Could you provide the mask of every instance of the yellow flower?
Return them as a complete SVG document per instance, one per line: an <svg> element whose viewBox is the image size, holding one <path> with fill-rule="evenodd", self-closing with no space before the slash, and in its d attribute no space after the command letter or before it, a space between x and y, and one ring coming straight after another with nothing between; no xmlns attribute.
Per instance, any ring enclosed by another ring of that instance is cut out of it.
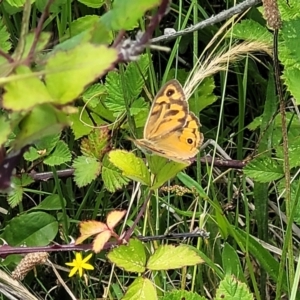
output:
<svg viewBox="0 0 300 300"><path fill-rule="evenodd" d="M92 256L92 254L90 254L86 257L83 260L82 258L82 254L78 252L77 251L75 259L73 259L73 262L64 263L68 266L74 267L70 270L69 277L71 277L78 271L80 278L83 274L83 271L84 269L89 270L93 270L94 268L92 265L87 263L87 262Z"/></svg>

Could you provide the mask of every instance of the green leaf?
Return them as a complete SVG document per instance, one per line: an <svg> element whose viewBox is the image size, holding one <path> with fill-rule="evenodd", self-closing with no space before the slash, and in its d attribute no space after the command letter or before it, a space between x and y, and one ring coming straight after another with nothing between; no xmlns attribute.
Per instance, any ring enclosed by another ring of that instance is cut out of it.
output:
<svg viewBox="0 0 300 300"><path fill-rule="evenodd" d="M260 157L253 160L248 164L246 166L243 170L245 175L250 177L254 179L256 181L264 183L264 182L268 182L279 179L280 178L284 175L283 168L282 164L279 164L276 160L269 157Z"/></svg>
<svg viewBox="0 0 300 300"><path fill-rule="evenodd" d="M78 187L82 187L85 186L90 183L95 179L97 178L100 173L101 169L101 164L96 158L92 157L83 156L78 156L74 161L72 166L75 170L74 171L74 178L76 183Z"/></svg>
<svg viewBox="0 0 300 300"><path fill-rule="evenodd" d="M118 247L113 249L109 252L107 256L109 260L113 263L115 263L118 267L123 269L128 272L134 272L141 273L145 271L146 255L144 247L142 242L136 239L130 239L128 245L122 245Z"/></svg>
<svg viewBox="0 0 300 300"><path fill-rule="evenodd" d="M78 18L70 23L69 27L66 31L66 33L62 38L62 40L66 40L68 38L73 37L87 30L90 30L98 21L99 23L99 16L95 15L88 15Z"/></svg>
<svg viewBox="0 0 300 300"><path fill-rule="evenodd" d="M63 141L59 141L56 146L54 150L49 156L45 158L44 163L47 165L51 166L60 165L67 162L71 161L72 158L71 153L69 149L67 144Z"/></svg>
<svg viewBox="0 0 300 300"><path fill-rule="evenodd" d="M102 127L104 128L97 128L92 131L88 136L87 138L82 139L80 148L83 155L88 156L94 157L101 161L105 153L106 153L110 150L111 146L110 141L111 138L110 133L107 127Z"/></svg>
<svg viewBox="0 0 300 300"><path fill-rule="evenodd" d="M154 180L151 189L156 189L163 185L164 183L174 177L181 171L188 166L186 165L188 164L175 162L162 157L160 157L156 155L147 155L147 159L151 173L154 175Z"/></svg>
<svg viewBox="0 0 300 300"><path fill-rule="evenodd" d="M108 95L105 100L105 105L118 116L119 114L124 112L126 108L124 98L126 95L126 99L135 100L140 94L144 85L144 80L147 76L147 71L149 67L149 59L147 55L141 55L139 62L130 62L124 74L124 78L122 79L121 78L118 72L111 72L107 75L106 80L106 86ZM138 113L141 109L139 108L145 108L148 106L141 97L136 105L134 100L132 107L133 114L137 114L136 108L138 108ZM126 82L126 89L124 92L124 88L122 84L122 81Z"/></svg>
<svg viewBox="0 0 300 300"><path fill-rule="evenodd" d="M109 110L110 110L119 115L120 111L122 114L125 110L125 105L124 96L122 88L120 79L120 75L115 71L109 72L106 78L106 86L108 95L107 95L105 104Z"/></svg>
<svg viewBox="0 0 300 300"><path fill-rule="evenodd" d="M0 118L0 145L4 144L6 141L8 137L11 132L11 128L10 123L4 115L1 115Z"/></svg>
<svg viewBox="0 0 300 300"><path fill-rule="evenodd" d="M296 19L288 21L290 22L285 22L284 25L281 30L281 37L282 37L284 41L284 45L288 50L290 58L294 60L298 63L298 67L299 66L300 60L300 54L298 50L299 45L300 33L300 19L299 17Z"/></svg>
<svg viewBox="0 0 300 300"><path fill-rule="evenodd" d="M114 34L112 30L108 30L110 29L105 25L101 19L97 22L97 24L90 30L91 36L92 34L90 41L95 44L107 44L107 45L111 44L114 38Z"/></svg>
<svg viewBox="0 0 300 300"><path fill-rule="evenodd" d="M249 300L253 300L254 298L252 294L250 293L249 289L245 283L242 283L237 280L234 276L227 275L221 282L216 294L216 300L229 299L233 299L239 300L237 299Z"/></svg>
<svg viewBox="0 0 300 300"><path fill-rule="evenodd" d="M47 104L43 104L36 107L23 118L19 125L20 129L15 139L14 146L16 149L20 149L26 145L31 144L40 139L48 135L60 133L64 126L68 125L68 123L66 115L51 105Z"/></svg>
<svg viewBox="0 0 300 300"><path fill-rule="evenodd" d="M109 11L101 17L101 21L109 28L113 30L131 30L138 26L138 20L143 17L145 12L159 5L161 0L139 0L138 2L134 0L115 0L113 4L113 9Z"/></svg>
<svg viewBox="0 0 300 300"><path fill-rule="evenodd" d="M287 86L289 92L295 97L296 103L298 106L300 103L300 89L299 80L298 80L300 76L300 69L295 67L290 66L289 68L285 69L284 68L283 76L282 76L285 81L285 83Z"/></svg>
<svg viewBox="0 0 300 300"><path fill-rule="evenodd" d="M50 12L53 13L57 13L55 14L61 13L62 9L62 5L63 7L67 2L67 0L55 0L50 7ZM47 0L35 0L35 5L40 12L42 12L44 11L47 4L48 3Z"/></svg>
<svg viewBox="0 0 300 300"><path fill-rule="evenodd" d="M121 174L121 171L110 162L107 155L106 155L103 160L102 173L102 179L106 188L109 192L115 192L115 191L124 187L129 183L129 179Z"/></svg>
<svg viewBox="0 0 300 300"><path fill-rule="evenodd" d="M48 211L55 210L55 211L63 209L62 208L62 204L60 198L58 194L54 194L47 196L40 204L32 208L31 210L44 210ZM66 201L63 197L63 202L64 208L66 205Z"/></svg>
<svg viewBox="0 0 300 300"><path fill-rule="evenodd" d="M48 60L45 69L47 73L45 77L46 84L50 93L55 100L55 103L60 104L65 104L77 98L83 91L86 85L90 83L103 74L117 59L117 52L115 49L102 45L95 45L87 43L84 43L68 51L56 51Z"/></svg>
<svg viewBox="0 0 300 300"><path fill-rule="evenodd" d="M286 5L286 2L284 1L278 1L278 7L280 11L280 17L284 20L289 21L287 20L295 19L300 17L300 2L296 0L292 2L292 6ZM285 25L288 22L284 22Z"/></svg>
<svg viewBox="0 0 300 300"><path fill-rule="evenodd" d="M182 172L180 172L177 176L178 179L187 187L191 190L194 188L196 189L199 195L205 199L209 198L208 197L205 191L200 184L188 175Z"/></svg>
<svg viewBox="0 0 300 300"><path fill-rule="evenodd" d="M12 177L12 182L13 188L9 193L8 198L8 202L9 204L12 208L16 206L22 201L23 197L24 188L34 182L34 181L30 176L26 174L22 174L20 178L18 177Z"/></svg>
<svg viewBox="0 0 300 300"><path fill-rule="evenodd" d="M212 104L216 101L218 100L218 98L214 93L215 86L214 79L213 77L207 77L202 81L200 85L196 90L193 95L189 100L189 105L190 111L194 112L198 117L200 111Z"/></svg>
<svg viewBox="0 0 300 300"><path fill-rule="evenodd" d="M201 296L196 293L188 291L182 290L174 290L172 291L164 293L166 294L162 297L158 299L163 300L184 300L182 299L191 300L207 300L207 298Z"/></svg>
<svg viewBox="0 0 300 300"><path fill-rule="evenodd" d="M19 182L18 178L14 177L12 177L11 180L13 186L13 190L9 192L7 200L8 204L13 208L17 206L22 201L23 197L23 192L24 192L23 188L19 183Z"/></svg>
<svg viewBox="0 0 300 300"><path fill-rule="evenodd" d="M76 140L82 137L83 136L87 135L92 131L95 126L93 122L94 120L98 126L106 124L98 115L92 112L89 115L85 109L81 114L81 112L83 108L82 107L78 107L79 111L77 113L69 115L69 118L72 130Z"/></svg>
<svg viewBox="0 0 300 300"><path fill-rule="evenodd" d="M23 9L22 5L21 7L17 7L10 5L7 1L3 1L2 4L5 12L7 12L7 14L12 15L16 14L18 12L22 11Z"/></svg>
<svg viewBox="0 0 300 300"><path fill-rule="evenodd" d="M10 34L8 32L6 25L3 21L3 19L4 18L0 17L0 48L2 51L7 53L8 52L11 50L12 45L10 41Z"/></svg>
<svg viewBox="0 0 300 300"><path fill-rule="evenodd" d="M234 275L237 279L243 282L247 282L246 281L241 264L238 256L236 250L230 244L226 242L223 249L222 254L222 266L224 270L225 273L228 274Z"/></svg>
<svg viewBox="0 0 300 300"><path fill-rule="evenodd" d="M202 262L204 262L199 255L193 250L188 246L182 244L178 246L168 245L159 246L152 256L149 259L147 263L147 269L154 270L168 270L172 269L181 268L185 266L193 266Z"/></svg>
<svg viewBox="0 0 300 300"><path fill-rule="evenodd" d="M60 137L60 132L59 134L49 135L42 138L38 141L35 143L35 147L30 146L29 151L28 151L24 153L24 158L28 161L34 161L34 160L42 158L50 154L50 152L54 149L58 142Z"/></svg>
<svg viewBox="0 0 300 300"><path fill-rule="evenodd" d="M44 246L49 244L55 237L58 231L58 223L54 217L44 212L31 212L33 213L24 214L16 217L11 220L8 225L6 225L3 233L1 237L10 245L15 246L25 245L28 246Z"/></svg>
<svg viewBox="0 0 300 300"><path fill-rule="evenodd" d="M33 45L36 41L36 36L35 32L29 32L25 37L24 49L20 58L17 59L19 59L24 58L25 60L28 56ZM40 52L45 49L45 48L49 42L51 37L51 33L49 32L41 32L37 43L35 47L35 49L36 53ZM18 53L14 53L13 56L13 58L17 58Z"/></svg>
<svg viewBox="0 0 300 300"><path fill-rule="evenodd" d="M259 262L261 266L268 274L272 280L277 281L279 274L279 262L271 255L270 251L266 249L248 233L245 232L231 225L231 231L234 231L234 235L243 246L248 249L249 253ZM282 285L287 293L289 289L287 283L287 275L285 270L283 270L284 274L283 275L283 280Z"/></svg>
<svg viewBox="0 0 300 300"><path fill-rule="evenodd" d="M86 89L82 96L82 100L86 103L88 108L93 109L95 109L99 104L100 101L101 103L101 99L105 97L107 93L106 85L105 87L103 84L97 83L92 85Z"/></svg>
<svg viewBox="0 0 300 300"><path fill-rule="evenodd" d="M100 8L105 2L105 0L79 0L79 2L87 6L87 7L96 8Z"/></svg>
<svg viewBox="0 0 300 300"><path fill-rule="evenodd" d="M113 150L115 151L110 151L109 155L109 159L115 166L121 170L124 176L126 176L131 179L139 182L146 185L150 186L151 182L149 170L142 159L137 157L132 153L126 151L120 150Z"/></svg>
<svg viewBox="0 0 300 300"><path fill-rule="evenodd" d="M299 136L297 137L289 140L288 154L289 158L289 162L290 168L296 167L300 166L299 154L300 152L300 138ZM277 157L283 160L284 158L284 152L282 146L279 146L275 148Z"/></svg>
<svg viewBox="0 0 300 300"><path fill-rule="evenodd" d="M154 300L158 300L156 289L153 284L149 279L141 277L137 277L134 281L128 288L128 289L122 300L150 300L148 299Z"/></svg>
<svg viewBox="0 0 300 300"><path fill-rule="evenodd" d="M19 79L15 79L3 85L6 91L3 96L3 105L6 109L10 109L16 111L23 110L27 110L39 104L50 102L54 101L53 100L46 87L42 81L36 77L29 67L23 65L16 67L15 71L15 75L19 75Z"/></svg>
<svg viewBox="0 0 300 300"><path fill-rule="evenodd" d="M270 33L266 27L261 25L257 22L253 20L249 19L245 20L243 20L234 26L232 31L228 31L227 37L230 38L234 37L234 38L251 41L260 41L271 45L273 41L273 38L272 33Z"/></svg>
<svg viewBox="0 0 300 300"><path fill-rule="evenodd" d="M10 5L16 7L23 7L25 5L26 1L27 0L6 0L8 1L4 1L6 2ZM35 2L33 1L35 0L31 0L31 3Z"/></svg>
<svg viewBox="0 0 300 300"><path fill-rule="evenodd" d="M145 54L140 56L138 61L129 63L127 68L126 68L124 76L125 76L126 86L126 90L130 99L136 99L140 94L145 83L145 79L147 79L147 77L149 66L149 54Z"/></svg>
<svg viewBox="0 0 300 300"><path fill-rule="evenodd" d="M143 122L143 126L144 125L148 114L149 114L149 105L145 102L144 98L140 97L141 98L136 99L133 103L130 108L130 114L133 116L139 116L142 112L142 115L145 111Z"/></svg>

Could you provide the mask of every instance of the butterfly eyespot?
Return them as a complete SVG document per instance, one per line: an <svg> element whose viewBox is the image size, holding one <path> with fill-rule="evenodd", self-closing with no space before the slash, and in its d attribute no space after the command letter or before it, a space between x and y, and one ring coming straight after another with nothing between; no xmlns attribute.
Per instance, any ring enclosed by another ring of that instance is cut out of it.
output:
<svg viewBox="0 0 300 300"><path fill-rule="evenodd" d="M187 140L188 145L189 144L193 144L193 139L189 138Z"/></svg>
<svg viewBox="0 0 300 300"><path fill-rule="evenodd" d="M174 89L171 89L167 90L166 94L168 97L172 96L175 92L175 90Z"/></svg>

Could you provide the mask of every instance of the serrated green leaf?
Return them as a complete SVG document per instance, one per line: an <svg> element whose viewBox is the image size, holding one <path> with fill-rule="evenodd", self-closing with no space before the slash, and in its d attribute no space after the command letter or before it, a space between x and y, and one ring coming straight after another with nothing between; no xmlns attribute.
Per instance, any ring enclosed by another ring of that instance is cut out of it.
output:
<svg viewBox="0 0 300 300"><path fill-rule="evenodd" d="M28 151L24 153L24 158L28 161L34 161L34 160L42 158L50 154L50 153L55 147L59 140L60 136L60 134L55 134L53 135L45 136L35 143L35 147L30 147Z"/></svg>
<svg viewBox="0 0 300 300"><path fill-rule="evenodd" d="M187 246L182 244L178 246L168 245L159 246L152 256L149 259L147 263L147 269L154 270L168 270L172 269L181 268L185 266L193 266L197 264L204 262L199 255L193 250Z"/></svg>
<svg viewBox="0 0 300 300"><path fill-rule="evenodd" d="M284 41L284 45L289 51L290 58L295 60L298 64L299 66L300 60L300 55L298 50L297 52L297 48L299 45L300 33L299 35L300 27L300 19L298 16L298 18L285 23L281 30L281 37L282 37Z"/></svg>
<svg viewBox="0 0 300 300"><path fill-rule="evenodd" d="M14 246L26 245L27 246L43 246L47 245L52 242L56 235L58 231L58 223L54 217L44 212L31 212L33 213L24 214L16 217L11 220L8 225L6 225L3 233L1 236L9 245Z"/></svg>
<svg viewBox="0 0 300 300"><path fill-rule="evenodd" d="M101 100L101 97L105 96L107 93L106 85L105 87L103 84L97 83L90 86L90 87L86 89L82 96L82 100L86 103L88 108L94 109L96 108Z"/></svg>
<svg viewBox="0 0 300 300"><path fill-rule="evenodd" d="M111 136L109 131L107 127L103 127L101 128L96 128L89 134L87 138L82 139L80 148L83 155L90 157L94 157L101 161L105 153L109 151L111 146L110 143Z"/></svg>
<svg viewBox="0 0 300 300"><path fill-rule="evenodd" d="M73 163L74 173L74 178L76 183L78 187L82 187L85 186L90 183L95 179L97 178L100 173L101 169L101 164L97 159L93 157L80 156L75 159Z"/></svg>
<svg viewBox="0 0 300 300"><path fill-rule="evenodd" d="M46 84L50 93L54 99L55 103L60 104L65 104L77 98L83 91L86 85L90 83L103 74L117 59L117 52L115 49L102 45L95 45L87 43L84 43L68 51L56 51L48 60L45 69L47 73L45 77Z"/></svg>
<svg viewBox="0 0 300 300"><path fill-rule="evenodd" d="M68 123L66 115L52 106L48 104L45 104L34 107L31 112L27 114L27 116L23 118L19 125L20 129L18 133L14 142L14 146L16 149L20 149L26 145L31 144L40 139L48 135L60 133L60 132L64 126L68 125Z"/></svg>
<svg viewBox="0 0 300 300"><path fill-rule="evenodd" d="M122 300L147 300L151 299L152 300L156 300L158 299L157 295L156 290L153 284L149 279L141 277L137 277L134 281L128 288L128 289Z"/></svg>
<svg viewBox="0 0 300 300"><path fill-rule="evenodd" d="M124 269L128 272L134 272L141 273L145 271L146 255L144 247L142 242L136 239L130 239L128 245L122 245L116 248L109 252L107 256L110 261L114 263L120 268Z"/></svg>
<svg viewBox="0 0 300 300"><path fill-rule="evenodd" d="M22 200L24 191L22 186L16 184L16 177L12 177L11 180L13 188L9 193L8 196L7 200L9 205L13 208L17 206Z"/></svg>
<svg viewBox="0 0 300 300"><path fill-rule="evenodd" d="M6 109L10 109L14 111L27 110L33 107L38 104L47 103L54 101L51 96L48 92L46 87L42 81L35 76L29 67L23 65L17 67L14 73L21 77L13 80L3 85L6 91L3 96L3 105Z"/></svg>
<svg viewBox="0 0 300 300"><path fill-rule="evenodd" d="M254 298L252 294L250 292L246 284L238 281L234 276L227 275L220 283L219 287L217 290L216 296L216 300L229 299L233 299L239 300L237 299L249 300L253 300Z"/></svg>
<svg viewBox="0 0 300 300"><path fill-rule="evenodd" d="M284 69L283 75L283 79L284 79L288 89L295 98L296 102L297 106L298 105L300 104L300 87L298 79L299 79L300 73L300 69L295 67L290 67L286 69Z"/></svg>
<svg viewBox="0 0 300 300"><path fill-rule="evenodd" d="M126 91L124 91L120 75L116 72L111 72L107 75L106 80L106 87L108 95L105 100L105 105L118 116L119 114L124 112L126 108L125 103L124 97L124 93L126 93L126 97L132 100L131 110L133 115L139 113L141 109L145 109L147 105L142 98L135 100L140 94L144 85L144 81L147 76L147 72L149 65L149 61L148 56L142 55L140 60L137 62L131 62L126 69L123 76L125 77L123 79L126 83Z"/></svg>
<svg viewBox="0 0 300 300"><path fill-rule="evenodd" d="M260 157L253 160L249 163L247 164L243 170L245 175L250 177L256 181L264 183L264 182L268 182L279 179L280 178L284 176L283 167L278 161L269 157Z"/></svg>
<svg viewBox="0 0 300 300"><path fill-rule="evenodd" d="M182 299L191 300L207 300L207 298L201 296L196 293L188 291L182 290L174 290L172 291L164 293L166 294L162 297L158 299L163 300L184 300Z"/></svg>
<svg viewBox="0 0 300 300"><path fill-rule="evenodd" d="M286 2L284 1L278 1L278 3L277 4L280 11L280 16L282 19L287 21L288 20L294 19L300 17L300 2L296 0L294 0L290 3L293 5L286 5ZM283 23L286 24L286 22Z"/></svg>
<svg viewBox="0 0 300 300"><path fill-rule="evenodd" d="M58 142L54 150L49 156L45 158L44 163L47 165L51 166L60 165L67 162L71 161L72 156L67 144L63 141L58 141Z"/></svg>
<svg viewBox="0 0 300 300"><path fill-rule="evenodd" d="M113 193L117 190L122 188L128 184L130 180L126 177L121 174L121 171L110 162L107 155L104 158L103 162L102 171L101 176L102 174L102 179L106 188L108 191Z"/></svg>
<svg viewBox="0 0 300 300"><path fill-rule="evenodd" d="M8 52L11 50L12 45L10 41L10 34L8 32L6 25L3 21L2 17L0 17L0 49L5 52L7 53Z"/></svg>
<svg viewBox="0 0 300 300"><path fill-rule="evenodd" d="M126 176L131 179L142 183L149 186L151 182L149 170L142 159L137 157L132 153L126 151L120 150L113 150L115 151L110 151L109 155L109 159L115 166L121 170L124 176Z"/></svg>
<svg viewBox="0 0 300 300"><path fill-rule="evenodd" d="M20 178L18 177L12 177L12 183L13 189L9 192L8 197L8 202L9 204L12 208L16 206L22 201L23 197L24 188L34 182L34 180L30 176L26 174L22 174Z"/></svg>
<svg viewBox="0 0 300 300"><path fill-rule="evenodd" d="M234 37L234 38L251 41L260 41L271 45L273 41L273 37L266 27L253 20L249 19L245 20L243 20L234 26L232 30L227 32L227 37L230 38Z"/></svg>
<svg viewBox="0 0 300 300"><path fill-rule="evenodd" d="M147 155L147 161L148 161L151 172L154 176L154 180L152 184L151 189L156 189L163 185L164 183L174 177L181 171L188 166L184 163L180 163L168 160L168 159L154 155Z"/></svg>
<svg viewBox="0 0 300 300"><path fill-rule="evenodd" d="M62 208L62 201L65 208L66 204L66 200L63 198L61 203L61 201L60 196L57 194L54 194L47 196L40 204L32 208L31 210L45 210L47 211L56 210L54 211L63 209Z"/></svg>
<svg viewBox="0 0 300 300"><path fill-rule="evenodd" d="M122 88L120 79L120 75L117 72L113 71L111 73L110 71L106 77L106 86L108 95L107 95L105 103L108 109L112 111L118 115L121 111L121 113L125 111L125 105L124 96Z"/></svg>
<svg viewBox="0 0 300 300"><path fill-rule="evenodd" d="M138 20L143 17L144 13L149 10L160 4L160 0L139 0L138 2L134 0L129 0L125 1L121 0L115 0L113 4L113 9L111 10L101 17L101 21L109 28L113 30L131 30L138 26Z"/></svg>
<svg viewBox="0 0 300 300"><path fill-rule="evenodd" d="M299 136L297 137L289 140L288 154L289 158L289 164L290 168L296 167L300 166L299 154L300 152L300 138ZM277 157L283 160L284 158L284 152L282 146L279 146L275 148Z"/></svg>
<svg viewBox="0 0 300 300"><path fill-rule="evenodd" d="M149 55L145 54L140 56L138 61L129 63L128 66L125 71L124 75L126 83L126 89L128 93L128 97L131 99L136 99L140 94L145 83L145 79L147 79L147 77L149 66Z"/></svg>

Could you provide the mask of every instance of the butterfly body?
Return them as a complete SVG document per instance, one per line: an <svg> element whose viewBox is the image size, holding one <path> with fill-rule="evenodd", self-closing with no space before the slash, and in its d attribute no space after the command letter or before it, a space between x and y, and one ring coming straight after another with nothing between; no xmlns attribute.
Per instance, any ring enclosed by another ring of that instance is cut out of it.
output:
<svg viewBox="0 0 300 300"><path fill-rule="evenodd" d="M203 141L203 136L199 131L200 124L198 119L193 113L189 112L189 109L184 92L180 84L177 80L171 80L164 85L155 97L147 120L144 129L143 139L134 140L135 144L146 153L155 154L165 157L171 160L183 163L190 163L192 159L196 156Z"/></svg>

